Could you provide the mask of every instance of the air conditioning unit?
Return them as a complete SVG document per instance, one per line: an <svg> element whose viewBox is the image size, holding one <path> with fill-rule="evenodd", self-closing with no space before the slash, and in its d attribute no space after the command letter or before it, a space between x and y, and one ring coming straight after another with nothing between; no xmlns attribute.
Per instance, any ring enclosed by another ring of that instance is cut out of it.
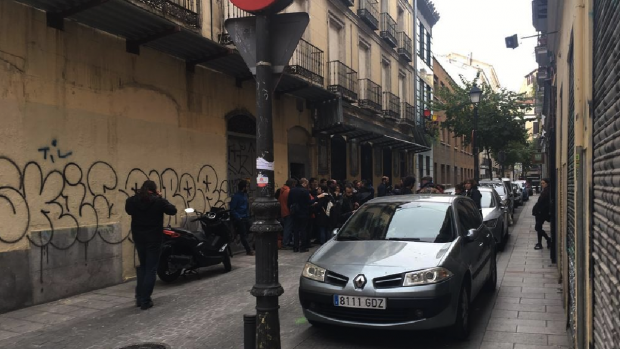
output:
<svg viewBox="0 0 620 349"><path fill-rule="evenodd" d="M535 49L536 56L536 60L539 65L545 66L549 65L550 62L548 50L546 46L536 46Z"/></svg>

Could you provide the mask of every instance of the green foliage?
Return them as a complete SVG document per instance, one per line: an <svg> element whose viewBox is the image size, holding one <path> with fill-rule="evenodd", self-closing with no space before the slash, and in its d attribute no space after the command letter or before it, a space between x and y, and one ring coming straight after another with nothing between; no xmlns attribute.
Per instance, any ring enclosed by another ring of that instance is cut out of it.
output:
<svg viewBox="0 0 620 349"><path fill-rule="evenodd" d="M529 141L525 143L515 142L509 143L504 151L506 155L504 166L513 166L517 163L521 163L523 167L523 172L528 171L532 164L532 157L535 152L537 152L537 148L534 142ZM493 155L495 159L499 158L498 154L494 153Z"/></svg>
<svg viewBox="0 0 620 349"><path fill-rule="evenodd" d="M530 106L526 103L527 98L525 94L520 94L504 89L496 92L486 84L482 84L481 88L483 92L482 99L478 106L478 148L480 152L487 151L494 153L507 149L510 144L520 144L525 145L527 141L527 134L524 117L526 109ZM428 103L428 107L433 111L445 111L446 119L440 126L453 132L456 137L464 137L466 144L470 144L472 140L472 134L474 123L474 115L473 106L470 101L469 92L474 84L478 85L478 77L472 81L467 81L461 76L463 87L451 81L451 87L441 87L434 92L437 99Z"/></svg>

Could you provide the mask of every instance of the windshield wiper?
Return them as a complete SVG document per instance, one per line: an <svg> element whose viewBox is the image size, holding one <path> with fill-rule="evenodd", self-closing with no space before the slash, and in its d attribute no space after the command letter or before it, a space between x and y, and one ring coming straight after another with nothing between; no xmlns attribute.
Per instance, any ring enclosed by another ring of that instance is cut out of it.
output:
<svg viewBox="0 0 620 349"><path fill-rule="evenodd" d="M403 237L399 238L389 238L386 240L399 241L421 241L421 239L419 238L408 238Z"/></svg>

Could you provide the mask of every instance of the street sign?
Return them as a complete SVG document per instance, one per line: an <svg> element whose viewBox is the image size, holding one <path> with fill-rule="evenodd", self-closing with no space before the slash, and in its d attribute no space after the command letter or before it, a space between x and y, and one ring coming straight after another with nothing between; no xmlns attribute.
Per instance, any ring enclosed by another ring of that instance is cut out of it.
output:
<svg viewBox="0 0 620 349"><path fill-rule="evenodd" d="M304 12L273 15L271 19L271 26L269 32L270 36L271 58L271 63L274 74L278 74L278 78L274 78L274 84L273 89L277 85L280 75L290 60L309 22L309 14ZM256 54L256 17L244 17L242 18L229 19L225 21L225 26L233 42L253 75L256 75L256 67L257 63Z"/></svg>
<svg viewBox="0 0 620 349"><path fill-rule="evenodd" d="M253 13L261 13L265 12L276 13L281 11L285 8L289 6L294 0L231 0L232 3L237 7L245 11Z"/></svg>

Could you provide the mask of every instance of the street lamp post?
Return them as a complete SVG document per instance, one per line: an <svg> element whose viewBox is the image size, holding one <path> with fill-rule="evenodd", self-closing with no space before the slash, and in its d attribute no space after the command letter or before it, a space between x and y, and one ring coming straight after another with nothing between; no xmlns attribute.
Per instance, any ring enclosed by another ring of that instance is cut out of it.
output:
<svg viewBox="0 0 620 349"><path fill-rule="evenodd" d="M470 102L474 105L473 134L472 140L474 160L474 179L477 183L479 180L479 156L477 136L478 116L478 105L482 97L482 91L474 84L470 91Z"/></svg>

